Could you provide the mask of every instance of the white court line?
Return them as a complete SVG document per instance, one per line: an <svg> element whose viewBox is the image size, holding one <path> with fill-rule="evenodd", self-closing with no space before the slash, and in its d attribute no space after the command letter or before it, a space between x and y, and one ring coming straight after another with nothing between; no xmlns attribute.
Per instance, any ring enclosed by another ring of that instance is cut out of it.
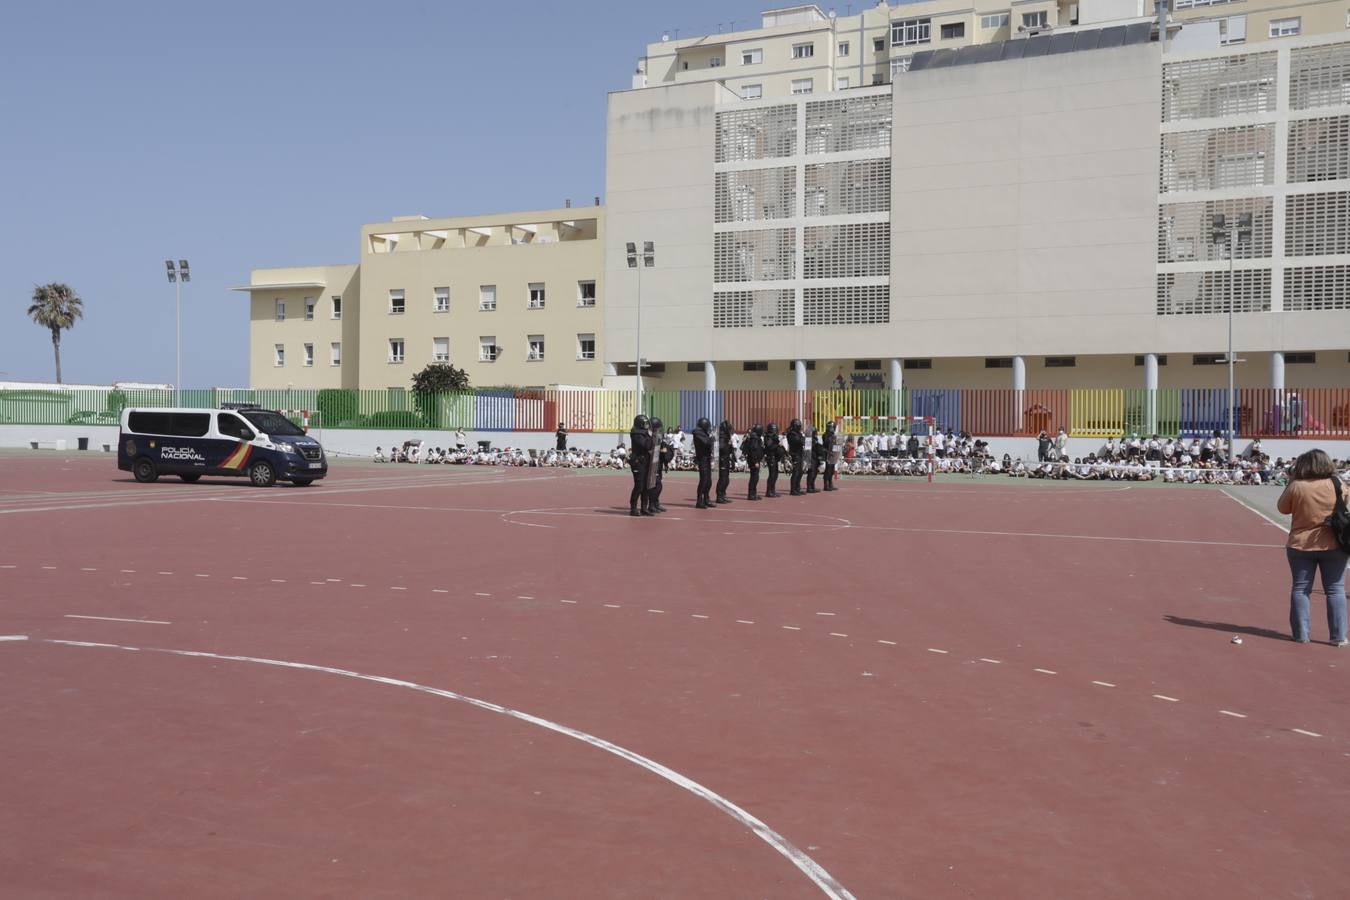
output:
<svg viewBox="0 0 1350 900"><path fill-rule="evenodd" d="M575 605L579 602L575 600L560 599L561 603L571 604Z"/></svg>
<svg viewBox="0 0 1350 900"><path fill-rule="evenodd" d="M797 626L786 625L782 625L781 628L787 630L801 631L801 628Z"/></svg>
<svg viewBox="0 0 1350 900"><path fill-rule="evenodd" d="M403 586L392 586L388 589L399 591L405 591L409 589Z"/></svg>
<svg viewBox="0 0 1350 900"><path fill-rule="evenodd" d="M854 900L854 895L809 856L752 814L701 784L647 757L594 735L518 710L455 692L399 679L365 674L354 671L289 661L171 649L140 649L121 645L52 640L48 643L70 646L92 647L249 663L323 673L420 692L457 702L534 725L576 740L643 768L703 800L748 829L796 867L832 900Z"/></svg>
<svg viewBox="0 0 1350 900"><path fill-rule="evenodd" d="M1055 675L1058 673L1056 671L1041 668L1037 668L1032 671L1043 674L1048 675Z"/></svg>
<svg viewBox="0 0 1350 900"><path fill-rule="evenodd" d="M1219 492L1228 497L1250 512L1254 513L1267 522L1279 528L1285 533L1289 533L1289 527L1282 522L1269 516L1265 512L1254 506L1249 504L1238 496L1229 492L1226 488L1221 488Z"/></svg>
<svg viewBox="0 0 1350 900"><path fill-rule="evenodd" d="M938 654L948 654L949 651L943 649L931 648L927 648L927 652Z"/></svg>
<svg viewBox="0 0 1350 900"><path fill-rule="evenodd" d="M121 569L119 573L128 574L135 574L136 570L125 569Z"/></svg>
<svg viewBox="0 0 1350 900"><path fill-rule="evenodd" d="M156 574L163 576L171 576L175 574L170 571L161 571Z"/></svg>
<svg viewBox="0 0 1350 900"><path fill-rule="evenodd" d="M212 577L207 573L195 573L193 577L202 578L207 578Z"/></svg>
<svg viewBox="0 0 1350 900"><path fill-rule="evenodd" d="M325 586L327 582L319 581L310 581L309 583L310 585Z"/></svg>
<svg viewBox="0 0 1350 900"><path fill-rule="evenodd" d="M334 578L326 578L325 581L332 583L340 583L342 579Z"/></svg>
<svg viewBox="0 0 1350 900"><path fill-rule="evenodd" d="M367 586L367 585L359 583L353 583L348 586L355 588L363 588Z"/></svg>
<svg viewBox="0 0 1350 900"><path fill-rule="evenodd" d="M815 614L818 616L834 616L837 614L833 612L816 612Z"/></svg>
<svg viewBox="0 0 1350 900"><path fill-rule="evenodd" d="M432 589L432 592L446 594L444 593L449 593L449 589Z"/></svg>
<svg viewBox="0 0 1350 900"><path fill-rule="evenodd" d="M54 570L58 567L54 566L48 565L44 565L40 567L45 570Z"/></svg>
<svg viewBox="0 0 1350 900"><path fill-rule="evenodd" d="M286 579L280 579L274 578L269 580L273 583L285 583Z"/></svg>
<svg viewBox="0 0 1350 900"><path fill-rule="evenodd" d="M1311 737L1319 738L1323 736L1318 733L1298 728L1293 728L1292 731L1299 734Z"/></svg>
<svg viewBox="0 0 1350 900"><path fill-rule="evenodd" d="M1222 709L1218 711L1222 715L1244 719L1248 717L1244 714Z"/></svg>
<svg viewBox="0 0 1350 900"><path fill-rule="evenodd" d="M1180 702L1178 698L1168 696L1159 694L1153 694L1153 698L1168 702Z"/></svg>
<svg viewBox="0 0 1350 900"><path fill-rule="evenodd" d="M241 581L248 580L246 576L232 576L232 580L239 580Z"/></svg>
<svg viewBox="0 0 1350 900"><path fill-rule="evenodd" d="M607 603L602 605L608 608L621 608L620 604L609 604Z"/></svg>
<svg viewBox="0 0 1350 900"><path fill-rule="evenodd" d="M0 635L0 641L24 641L28 640L28 635Z"/></svg>
<svg viewBox="0 0 1350 900"><path fill-rule="evenodd" d="M105 621L147 624L158 624L165 625L172 624L172 622L161 620L148 620L110 617L68 614L64 618Z"/></svg>
<svg viewBox="0 0 1350 900"><path fill-rule="evenodd" d="M892 646L896 646L896 642L882 639L878 639L876 643Z"/></svg>
<svg viewBox="0 0 1350 900"><path fill-rule="evenodd" d="M536 599L532 596L518 595L516 599L525 600L531 600Z"/></svg>
<svg viewBox="0 0 1350 900"><path fill-rule="evenodd" d="M756 622L748 620L734 620L739 624L753 625Z"/></svg>
<svg viewBox="0 0 1350 900"><path fill-rule="evenodd" d="M707 615L699 614L691 614L691 617L699 619L707 619L711 618Z"/></svg>
<svg viewBox="0 0 1350 900"><path fill-rule="evenodd" d="M0 569L13 569L17 568L16 565L10 564L0 565Z"/></svg>
<svg viewBox="0 0 1350 900"><path fill-rule="evenodd" d="M481 592L475 592L474 596L487 597L493 596L489 593Z"/></svg>
<svg viewBox="0 0 1350 900"><path fill-rule="evenodd" d="M992 664L1001 664L1001 660L994 659L988 658L979 658L979 661Z"/></svg>
<svg viewBox="0 0 1350 900"><path fill-rule="evenodd" d="M81 571L90 572L94 572L99 571L95 568L91 567L81 567Z"/></svg>
<svg viewBox="0 0 1350 900"><path fill-rule="evenodd" d="M1112 688L1116 687L1118 685L1102 681L1097 681L1093 680L1092 684L1105 687Z"/></svg>
<svg viewBox="0 0 1350 900"><path fill-rule="evenodd" d="M648 609L647 612L655 614L663 614L667 611L659 609Z"/></svg>

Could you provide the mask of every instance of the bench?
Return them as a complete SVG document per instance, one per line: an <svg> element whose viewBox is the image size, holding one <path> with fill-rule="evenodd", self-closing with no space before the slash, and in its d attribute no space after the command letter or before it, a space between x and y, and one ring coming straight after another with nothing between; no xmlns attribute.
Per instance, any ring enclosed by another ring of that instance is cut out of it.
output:
<svg viewBox="0 0 1350 900"><path fill-rule="evenodd" d="M54 440L30 440L31 449L36 450L44 449L48 450L65 451L67 448L67 443L65 439L58 439Z"/></svg>

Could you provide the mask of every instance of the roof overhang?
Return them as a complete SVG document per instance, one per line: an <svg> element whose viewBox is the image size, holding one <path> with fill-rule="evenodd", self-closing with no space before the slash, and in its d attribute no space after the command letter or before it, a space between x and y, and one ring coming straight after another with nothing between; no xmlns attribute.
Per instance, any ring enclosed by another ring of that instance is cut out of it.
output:
<svg viewBox="0 0 1350 900"><path fill-rule="evenodd" d="M261 284L252 284L233 287L229 290L244 292L262 292L295 289L317 289L326 287L325 282L310 281L304 282Z"/></svg>

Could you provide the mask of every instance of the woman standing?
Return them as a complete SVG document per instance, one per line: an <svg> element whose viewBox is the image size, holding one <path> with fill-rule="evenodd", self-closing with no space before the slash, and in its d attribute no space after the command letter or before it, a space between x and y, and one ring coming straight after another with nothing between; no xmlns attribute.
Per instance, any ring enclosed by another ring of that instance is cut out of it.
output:
<svg viewBox="0 0 1350 900"><path fill-rule="evenodd" d="M1292 579L1290 619L1293 640L1305 643L1310 640L1310 605L1309 594L1319 568L1327 603L1327 611L1331 642L1338 647L1347 644L1347 617L1345 586L1347 555L1339 546L1331 529L1324 523L1334 510L1337 495L1336 474L1333 463L1323 450L1313 449L1301 455L1294 464L1290 481L1277 502L1279 512L1292 515L1287 553Z"/></svg>

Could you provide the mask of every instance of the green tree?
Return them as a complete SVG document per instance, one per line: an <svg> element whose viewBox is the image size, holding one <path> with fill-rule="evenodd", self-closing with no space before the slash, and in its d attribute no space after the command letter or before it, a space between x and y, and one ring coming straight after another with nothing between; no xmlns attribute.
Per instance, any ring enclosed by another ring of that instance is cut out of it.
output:
<svg viewBox="0 0 1350 900"><path fill-rule="evenodd" d="M449 427L452 423L446 420L456 418L453 409L454 399L445 395L469 389L469 376L465 371L447 363L430 363L411 378L414 404L427 426L432 428Z"/></svg>
<svg viewBox="0 0 1350 900"><path fill-rule="evenodd" d="M60 283L34 286L31 304L27 311L34 322L50 331L54 350L57 384L62 383L60 348L61 332L73 328L75 321L83 316L83 302L70 286Z"/></svg>

